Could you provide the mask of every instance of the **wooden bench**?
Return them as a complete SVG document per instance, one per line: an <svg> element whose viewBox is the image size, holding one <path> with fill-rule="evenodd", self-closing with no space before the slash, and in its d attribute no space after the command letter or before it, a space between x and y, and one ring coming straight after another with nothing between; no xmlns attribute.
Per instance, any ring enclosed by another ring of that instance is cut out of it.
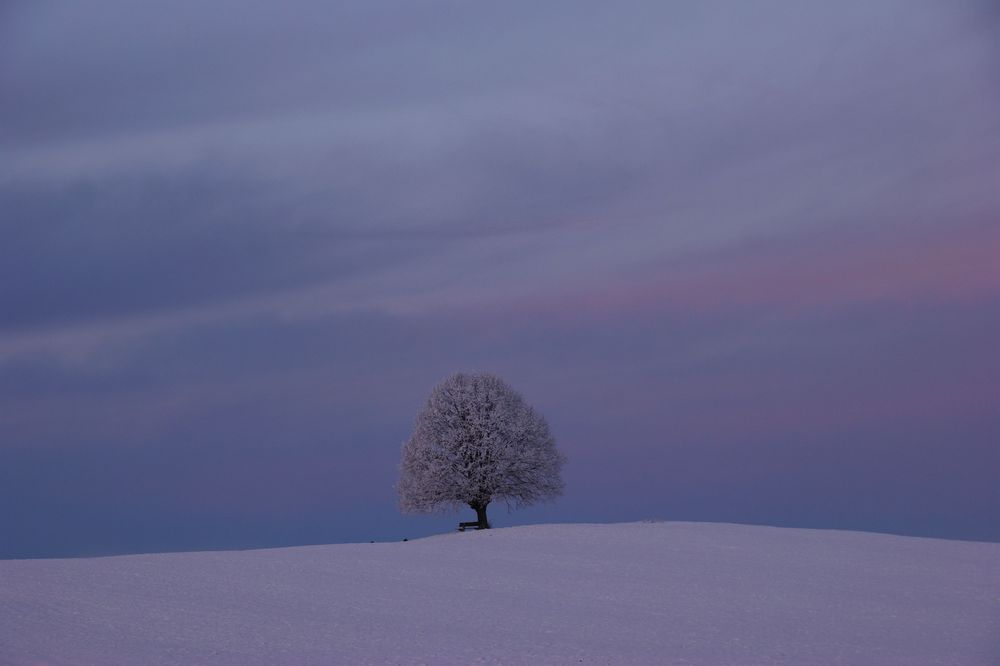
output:
<svg viewBox="0 0 1000 666"><path fill-rule="evenodd" d="M460 522L459 524L458 531L463 532L468 529L481 529L478 521L472 521L468 522Z"/></svg>

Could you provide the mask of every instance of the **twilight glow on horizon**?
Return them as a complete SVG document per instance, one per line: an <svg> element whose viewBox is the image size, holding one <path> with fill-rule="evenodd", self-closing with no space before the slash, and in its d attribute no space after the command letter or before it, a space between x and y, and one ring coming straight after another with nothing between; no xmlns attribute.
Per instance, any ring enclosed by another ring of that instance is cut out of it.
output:
<svg viewBox="0 0 1000 666"><path fill-rule="evenodd" d="M461 518L400 516L394 489L402 445L432 386L455 371L489 371L505 379L545 416L564 455L566 495L553 504L510 513L492 509L495 525L659 519L756 523L1000 541L1000 8L985 0L569 2L217 1L56 3L42 0L0 6L0 412L0 558L394 540L449 530Z"/></svg>

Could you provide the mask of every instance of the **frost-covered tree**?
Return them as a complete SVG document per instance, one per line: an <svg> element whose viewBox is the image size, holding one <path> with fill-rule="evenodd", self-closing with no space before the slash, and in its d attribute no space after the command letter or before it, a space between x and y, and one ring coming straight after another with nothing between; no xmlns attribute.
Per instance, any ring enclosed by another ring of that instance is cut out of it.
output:
<svg viewBox="0 0 1000 666"><path fill-rule="evenodd" d="M561 496L563 486L560 471L565 459L558 451L545 419L526 403L520 395L498 377L488 373L466 374L459 373L448 378L434 388L425 406L417 418L413 434L403 447L398 490L401 508L404 512L423 513L469 506L476 511L479 528L489 528L486 509L491 502L501 500L516 508Z"/></svg>

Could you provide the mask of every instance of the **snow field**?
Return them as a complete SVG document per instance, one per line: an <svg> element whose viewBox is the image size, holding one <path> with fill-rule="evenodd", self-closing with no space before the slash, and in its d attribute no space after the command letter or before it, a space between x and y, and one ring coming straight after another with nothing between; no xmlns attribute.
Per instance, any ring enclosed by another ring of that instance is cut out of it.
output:
<svg viewBox="0 0 1000 666"><path fill-rule="evenodd" d="M1000 664L1000 545L860 533L694 523L632 523L607 525L541 525L444 535L400 543L350 544L247 551L158 554L85 559L0 561L0 664L101 665L146 664L909 664Z"/></svg>

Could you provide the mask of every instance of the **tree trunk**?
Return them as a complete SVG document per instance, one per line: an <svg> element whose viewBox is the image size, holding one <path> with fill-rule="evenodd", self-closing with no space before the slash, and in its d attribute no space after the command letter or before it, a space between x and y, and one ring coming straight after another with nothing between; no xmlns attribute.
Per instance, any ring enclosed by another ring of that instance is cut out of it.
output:
<svg viewBox="0 0 1000 666"><path fill-rule="evenodd" d="M486 507L488 506L488 502L484 503L475 502L470 504L470 507L476 511L478 524L477 529L489 529L490 527L487 517Z"/></svg>

